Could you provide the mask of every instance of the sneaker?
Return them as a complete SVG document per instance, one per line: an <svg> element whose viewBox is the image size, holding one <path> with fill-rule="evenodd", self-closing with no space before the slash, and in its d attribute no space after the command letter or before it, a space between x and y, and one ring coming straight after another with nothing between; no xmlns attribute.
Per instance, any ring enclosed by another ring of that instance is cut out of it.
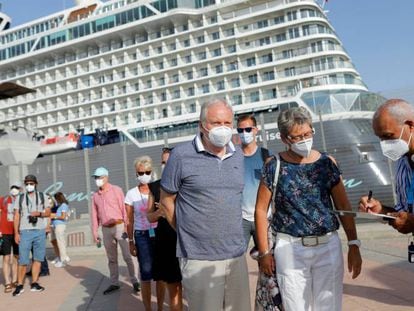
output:
<svg viewBox="0 0 414 311"><path fill-rule="evenodd" d="M71 258L67 256L64 260L63 258L63 262L68 263L69 263L71 259L69 259Z"/></svg>
<svg viewBox="0 0 414 311"><path fill-rule="evenodd" d="M24 291L23 285L17 285L13 293L12 294L13 296L17 296L21 295Z"/></svg>
<svg viewBox="0 0 414 311"><path fill-rule="evenodd" d="M55 264L61 260L59 259L61 258L57 257L55 258L50 262L53 264Z"/></svg>
<svg viewBox="0 0 414 311"><path fill-rule="evenodd" d="M134 291L138 293L140 290L140 283L139 282L135 282L134 284L133 282L133 287Z"/></svg>
<svg viewBox="0 0 414 311"><path fill-rule="evenodd" d="M66 263L61 261L59 261L53 265L57 268L62 268L66 266Z"/></svg>
<svg viewBox="0 0 414 311"><path fill-rule="evenodd" d="M103 293L103 295L106 295L111 293L120 289L120 286L116 285L110 285Z"/></svg>
<svg viewBox="0 0 414 311"><path fill-rule="evenodd" d="M31 286L31 291L34 292L40 292L45 290L45 288L41 286L37 283L35 282L36 283L32 283ZM16 289L17 291L17 288Z"/></svg>

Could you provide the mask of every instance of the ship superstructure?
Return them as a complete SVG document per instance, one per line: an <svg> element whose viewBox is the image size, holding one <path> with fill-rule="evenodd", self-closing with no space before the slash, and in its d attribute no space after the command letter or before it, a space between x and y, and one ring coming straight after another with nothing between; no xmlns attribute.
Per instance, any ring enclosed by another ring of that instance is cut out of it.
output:
<svg viewBox="0 0 414 311"><path fill-rule="evenodd" d="M305 103L315 113L329 114L357 110L373 110L353 106L360 93L368 91L319 5L311 0L241 1L208 0L114 1L103 2L90 0L79 2L78 6L20 26L3 30L0 34L0 82L12 80L37 90L37 92L5 101L0 108L0 123L13 127L22 126L33 129L39 134L47 137L60 136L82 129L88 134L98 128L107 129L127 128L141 130L191 122L197 119L200 105L212 96L224 97L234 105L236 112L255 111ZM328 94L339 93L334 104L318 101L328 90Z"/></svg>

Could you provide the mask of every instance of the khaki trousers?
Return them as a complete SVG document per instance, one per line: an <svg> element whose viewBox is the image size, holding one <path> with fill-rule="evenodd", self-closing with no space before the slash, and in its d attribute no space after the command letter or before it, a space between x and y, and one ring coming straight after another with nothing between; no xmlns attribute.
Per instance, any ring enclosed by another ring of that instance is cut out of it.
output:
<svg viewBox="0 0 414 311"><path fill-rule="evenodd" d="M129 243L127 239L123 239L121 236L124 230L124 223L109 227L102 227L103 241L107 256L108 260L108 264L110 275L110 280L112 285L119 285L119 275L118 258L118 254L117 245L120 246L123 258L127 266L130 278L132 284L138 281L135 273L135 269L132 258L130 254Z"/></svg>
<svg viewBox="0 0 414 311"><path fill-rule="evenodd" d="M245 255L239 257L225 260L212 261L204 260L196 260L180 258L180 263L183 280L184 291L190 311L251 311L249 283L247 265Z"/></svg>

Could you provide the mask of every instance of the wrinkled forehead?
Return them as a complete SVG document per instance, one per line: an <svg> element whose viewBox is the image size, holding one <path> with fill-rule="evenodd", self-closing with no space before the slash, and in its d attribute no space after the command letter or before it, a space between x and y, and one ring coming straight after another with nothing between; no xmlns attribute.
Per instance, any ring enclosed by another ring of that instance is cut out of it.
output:
<svg viewBox="0 0 414 311"><path fill-rule="evenodd" d="M372 125L375 135L381 138L382 137L393 135L399 135L401 131L401 126L402 128L403 124L392 117L387 113L381 113L378 117L373 120Z"/></svg>

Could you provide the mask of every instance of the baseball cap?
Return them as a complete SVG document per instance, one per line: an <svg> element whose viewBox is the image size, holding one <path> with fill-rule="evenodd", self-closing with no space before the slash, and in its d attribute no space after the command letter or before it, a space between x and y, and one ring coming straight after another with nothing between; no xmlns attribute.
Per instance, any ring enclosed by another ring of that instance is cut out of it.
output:
<svg viewBox="0 0 414 311"><path fill-rule="evenodd" d="M38 184L37 179L35 175L27 175L24 180L24 183L29 182L33 182L37 184L37 182Z"/></svg>
<svg viewBox="0 0 414 311"><path fill-rule="evenodd" d="M92 176L92 177L96 177L109 176L109 173L107 169L103 167L98 167L100 168L97 168Z"/></svg>
<svg viewBox="0 0 414 311"><path fill-rule="evenodd" d="M10 189L14 187L20 188L22 187L22 183L20 181L16 181L10 184Z"/></svg>

